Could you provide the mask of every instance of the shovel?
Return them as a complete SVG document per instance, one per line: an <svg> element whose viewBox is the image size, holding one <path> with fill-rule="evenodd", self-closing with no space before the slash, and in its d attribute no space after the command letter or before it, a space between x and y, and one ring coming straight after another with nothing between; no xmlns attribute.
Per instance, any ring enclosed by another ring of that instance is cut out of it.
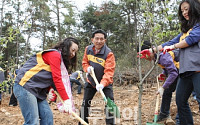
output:
<svg viewBox="0 0 200 125"><path fill-rule="evenodd" d="M74 112L72 110L71 113L77 120L81 122L81 124L86 125L88 125L88 123L87 123ZM57 91L54 91L54 92L61 101L63 105L64 103L64 102Z"/></svg>
<svg viewBox="0 0 200 125"><path fill-rule="evenodd" d="M165 125L163 124L156 123L158 115L158 111L159 101L159 96L160 96L158 93L156 100L156 104L154 116L154 122L153 123L147 122L146 125ZM159 90L159 85L158 76L157 79L157 87Z"/></svg>
<svg viewBox="0 0 200 125"><path fill-rule="evenodd" d="M111 114L115 114L116 118L120 118L120 113L118 107L116 105L109 97L107 99L103 91L101 90L103 89L100 89L100 93L102 96L108 108L108 110ZM100 84L99 83L96 77L93 69L92 69L90 74L94 80L96 84Z"/></svg>

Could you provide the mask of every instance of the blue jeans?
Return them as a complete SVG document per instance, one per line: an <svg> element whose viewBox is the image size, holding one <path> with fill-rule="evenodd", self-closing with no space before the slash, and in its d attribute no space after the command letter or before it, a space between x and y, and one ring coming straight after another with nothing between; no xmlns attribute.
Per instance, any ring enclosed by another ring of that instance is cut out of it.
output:
<svg viewBox="0 0 200 125"><path fill-rule="evenodd" d="M193 122L192 114L188 103L188 100L193 90L195 91L198 104L200 105L200 73L198 72L199 73L195 73L187 77L179 77L177 86L176 95L176 102L178 109L178 111L180 122L181 125L191 125L195 124Z"/></svg>
<svg viewBox="0 0 200 125"><path fill-rule="evenodd" d="M77 93L80 94L81 92L81 88L82 88L81 84L78 80L74 79L70 79L71 85L71 89L73 85L73 83L76 83L78 86L78 88Z"/></svg>
<svg viewBox="0 0 200 125"><path fill-rule="evenodd" d="M20 85L16 83L15 82L13 89L13 91L19 103L20 108L25 121L24 120L24 125L53 125L53 115L48 103L46 100L40 100L35 97L35 96L25 89Z"/></svg>

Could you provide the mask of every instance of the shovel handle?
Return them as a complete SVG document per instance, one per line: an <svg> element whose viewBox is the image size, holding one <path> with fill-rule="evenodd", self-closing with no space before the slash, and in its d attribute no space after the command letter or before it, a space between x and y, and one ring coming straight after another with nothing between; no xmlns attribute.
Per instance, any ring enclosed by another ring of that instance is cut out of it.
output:
<svg viewBox="0 0 200 125"><path fill-rule="evenodd" d="M159 93L156 98L156 103L155 114L158 114L159 101L159 95L160 97ZM158 79L158 75L157 78L157 87L159 90L159 84L160 84Z"/></svg>
<svg viewBox="0 0 200 125"><path fill-rule="evenodd" d="M96 77L93 69L92 69L90 74L94 80L97 86L98 83L99 85L99 83ZM105 102L107 103L107 100L105 95L103 91L102 90L101 88L100 91L100 92Z"/></svg>
<svg viewBox="0 0 200 125"><path fill-rule="evenodd" d="M71 111L71 114L79 121L84 125L88 125L83 119L78 116L75 112ZM57 91L54 91L54 92L61 101L63 105L64 103L64 102L60 95Z"/></svg>

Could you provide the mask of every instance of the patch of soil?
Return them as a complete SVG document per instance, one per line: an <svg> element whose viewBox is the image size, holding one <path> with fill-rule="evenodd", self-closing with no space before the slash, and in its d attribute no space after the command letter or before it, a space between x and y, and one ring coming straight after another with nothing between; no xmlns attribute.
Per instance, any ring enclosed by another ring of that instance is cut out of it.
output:
<svg viewBox="0 0 200 125"><path fill-rule="evenodd" d="M138 99L139 91L136 85L129 86L131 85L127 86L114 86L113 91L114 89L114 92L115 102L120 110L121 115L121 119L117 119L117 123L120 125L137 125L138 105ZM9 125L7 124L16 125L22 125L23 123L23 117L20 110L18 106L13 107L8 105L9 100L10 96L9 94L4 94L2 98L2 103L0 106L0 125ZM142 99L142 125L145 125L147 121L148 122L152 122L154 117L155 103L156 97L155 92L156 94L156 90L155 86L150 88L145 88L143 92ZM96 93L95 97L93 99L91 108L91 112L89 120L90 121L90 125L105 125L104 104L104 103L100 94ZM51 103L50 105L54 115L54 124L57 125L74 125L78 124L78 121L71 116L66 113L61 113L57 110L56 103ZM191 109L193 113L194 123L196 125L200 125L199 108L197 101L193 100L193 98L190 98L189 102ZM75 93L77 92L76 89L73 93L75 106L77 110L76 109L77 114L79 114L79 110L82 103L83 95L83 93L79 95ZM171 114L172 120L176 121L175 120L176 112L177 111L175 101L175 97L173 94L173 97L171 105Z"/></svg>

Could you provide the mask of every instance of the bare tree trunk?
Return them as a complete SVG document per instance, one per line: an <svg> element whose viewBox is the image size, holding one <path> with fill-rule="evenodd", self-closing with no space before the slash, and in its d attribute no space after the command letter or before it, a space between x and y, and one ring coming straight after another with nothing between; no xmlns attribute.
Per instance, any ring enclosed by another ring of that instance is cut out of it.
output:
<svg viewBox="0 0 200 125"><path fill-rule="evenodd" d="M1 14L1 18L0 29L0 36L2 36L2 30L3 22L4 18L3 20L3 12L4 14L3 10L4 12L4 7L3 9L5 0L2 0ZM4 48L0 46L0 52L2 52L2 48Z"/></svg>
<svg viewBox="0 0 200 125"><path fill-rule="evenodd" d="M60 40L61 42L62 37L61 39L60 25L60 21L59 16L60 18L59 13L59 2L60 1L56 0L56 4L57 12L57 19L58 27L57 25L58 31L59 42Z"/></svg>
<svg viewBox="0 0 200 125"><path fill-rule="evenodd" d="M131 39L132 40L132 44L134 48L134 42L133 41L138 41L138 39L137 39L137 31L138 29L137 29L137 26L138 25L137 22L139 22L137 21L137 15L136 12L134 11L134 31L133 32L134 32L134 37ZM137 9L137 5L138 3L137 3L137 0L135 1L135 10ZM136 64L136 61L135 58L133 58L133 65L135 65ZM137 50L136 45L135 45L135 50ZM135 39L133 40L133 39ZM134 54L134 55L136 55ZM140 42L141 42L141 41ZM136 43L136 42L135 42ZM133 52L134 53L134 52Z"/></svg>
<svg viewBox="0 0 200 125"><path fill-rule="evenodd" d="M28 37L26 41L26 44L24 54L24 61L28 61L27 60L26 58L28 57L26 57L27 53L28 48L27 50L29 41L31 34L31 32L29 32Z"/></svg>
<svg viewBox="0 0 200 125"><path fill-rule="evenodd" d="M29 31L28 37L26 43L24 54L24 61L28 60L26 59L27 55L26 57L27 53L29 40L31 36L33 26L34 22L34 20L31 16L32 24L31 22L31 27Z"/></svg>
<svg viewBox="0 0 200 125"><path fill-rule="evenodd" d="M5 1L6 0L2 0L1 15L1 19L0 28L0 37L2 34L2 30L3 18L3 10L5 9L3 9Z"/></svg>
<svg viewBox="0 0 200 125"><path fill-rule="evenodd" d="M141 63L140 58L139 59L138 63L139 65L139 76L140 82L138 86L139 90L138 105L138 125L141 125L142 123L141 118L142 120L141 116L142 114L141 115L142 111L142 100L143 88L143 84L144 80L148 77L155 67L158 61L158 57L156 60L152 67L142 79ZM141 37L140 39L141 35L139 35L139 53L141 50ZM158 50L157 55L158 56L159 52ZM156 47L157 49L157 46Z"/></svg>
<svg viewBox="0 0 200 125"><path fill-rule="evenodd" d="M143 90L141 81L142 81L141 65L141 61L139 57L138 61L139 69L139 80L140 82L138 86L139 90L138 105L138 124L141 125L141 112L142 104L141 106L142 94ZM141 50L141 39L139 34L139 53Z"/></svg>
<svg viewBox="0 0 200 125"><path fill-rule="evenodd" d="M46 38L46 21L44 20L45 21L43 25L43 50L45 50ZM42 15L43 17L43 14Z"/></svg>
<svg viewBox="0 0 200 125"><path fill-rule="evenodd" d="M45 50L46 37L46 30L44 30L43 33L43 50Z"/></svg>
<svg viewBox="0 0 200 125"><path fill-rule="evenodd" d="M18 65L19 61L19 44L18 37L16 37L16 49L17 53L16 51L16 57L15 64ZM18 14L17 17L18 22L20 18L19 19L19 14L20 2L18 0L18 5L17 12ZM17 23L17 29L19 29L19 23Z"/></svg>
<svg viewBox="0 0 200 125"><path fill-rule="evenodd" d="M140 78L141 76L140 80L141 78L139 85L138 84L139 90L138 105L138 125L141 125L142 123L141 119L142 107L142 100L143 88L143 84L144 80L148 77L155 67L157 63L157 60L156 62L153 66L143 78L142 79L141 72L141 63L139 67L140 67L139 74L140 72Z"/></svg>

